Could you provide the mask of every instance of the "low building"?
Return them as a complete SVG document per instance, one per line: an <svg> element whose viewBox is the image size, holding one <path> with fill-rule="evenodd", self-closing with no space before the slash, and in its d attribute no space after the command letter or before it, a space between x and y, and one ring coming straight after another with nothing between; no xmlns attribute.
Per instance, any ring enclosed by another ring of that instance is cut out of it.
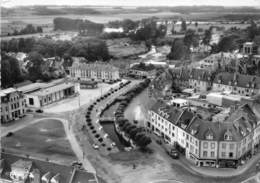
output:
<svg viewBox="0 0 260 183"><path fill-rule="evenodd" d="M42 183L50 183L51 177L52 177L51 172L48 172L44 174L41 179Z"/></svg>
<svg viewBox="0 0 260 183"><path fill-rule="evenodd" d="M139 78L149 78L151 79L155 77L156 75L156 70L155 66L151 64L147 65L143 63L139 63L141 64L136 64L131 67L128 72L128 75L132 77Z"/></svg>
<svg viewBox="0 0 260 183"><path fill-rule="evenodd" d="M1 123L6 123L12 120L14 120L24 116L25 112L25 104L24 97L23 93L13 88L9 88L0 91L1 101Z"/></svg>
<svg viewBox="0 0 260 183"><path fill-rule="evenodd" d="M34 168L30 173L29 175L29 179L31 183L41 183L41 178L39 169Z"/></svg>
<svg viewBox="0 0 260 183"><path fill-rule="evenodd" d="M250 55L257 54L257 48L258 48L256 44L253 42L245 42L243 45L242 53L246 55Z"/></svg>
<svg viewBox="0 0 260 183"><path fill-rule="evenodd" d="M80 89L93 89L98 87L98 83L95 81L80 81Z"/></svg>
<svg viewBox="0 0 260 183"><path fill-rule="evenodd" d="M179 109L175 107L171 107L161 102L157 102L148 112L149 118L146 126L152 131L174 147L182 151L187 156L185 157L193 162L198 166L223 167L236 167L241 161L247 157L251 156L255 148L259 145L260 135L260 120L248 104L243 105L239 107L235 106L231 107L228 112L224 112L221 121L209 119L203 119L188 109ZM221 119L219 118L213 118L214 119Z"/></svg>
<svg viewBox="0 0 260 183"><path fill-rule="evenodd" d="M226 91L230 92L234 94L242 95L247 96L252 96L257 94L260 93L260 77L255 76L245 75L236 73L232 73L222 72L224 73L219 73L215 78L213 82L213 91L222 91L220 92Z"/></svg>
<svg viewBox="0 0 260 183"><path fill-rule="evenodd" d="M119 79L120 79L119 74L119 69L109 64L105 63L98 62L96 63L92 63L88 64L84 63L72 63L74 64L70 67L69 68L69 75L71 79L79 81L87 80L103 82L115 81Z"/></svg>
<svg viewBox="0 0 260 183"><path fill-rule="evenodd" d="M46 88L39 90L38 91L26 94L26 101L27 107L32 108L40 108L69 97L71 97L78 93L79 91L77 84L69 82L67 83L63 83L59 84Z"/></svg>
<svg viewBox="0 0 260 183"><path fill-rule="evenodd" d="M11 163L11 168L10 177L14 182L21 183L25 183L27 180L29 176L29 172L31 171L32 163L32 161L26 161L21 159L17 161L12 164Z"/></svg>
<svg viewBox="0 0 260 183"><path fill-rule="evenodd" d="M171 100L170 103L172 106L180 108L183 107L188 106L188 101L185 99L179 98L175 98Z"/></svg>

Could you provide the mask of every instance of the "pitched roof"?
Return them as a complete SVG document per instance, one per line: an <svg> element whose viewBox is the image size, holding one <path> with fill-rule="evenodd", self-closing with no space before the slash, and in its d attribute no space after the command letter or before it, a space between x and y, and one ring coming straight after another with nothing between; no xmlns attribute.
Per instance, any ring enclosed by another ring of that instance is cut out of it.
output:
<svg viewBox="0 0 260 183"><path fill-rule="evenodd" d="M211 73L211 72L204 70L206 69L201 69L193 68L190 74L190 78L193 79L203 81L211 81L212 74Z"/></svg>
<svg viewBox="0 0 260 183"><path fill-rule="evenodd" d="M86 64L87 63L80 63L74 62L72 66L68 69L79 69L94 70L105 70L114 71L118 71L118 68L110 64L106 63L99 62Z"/></svg>
<svg viewBox="0 0 260 183"><path fill-rule="evenodd" d="M182 111L176 108L172 107L171 107L167 105L163 102L158 101L156 104L152 106L151 110L161 116L168 121L176 125L177 123L177 121L180 116L182 112Z"/></svg>
<svg viewBox="0 0 260 183"><path fill-rule="evenodd" d="M239 141L249 134L256 126L257 125L257 121L256 117L251 109L248 104L246 104L241 106L234 111L231 111L230 115L227 119L222 122L214 122L206 120L203 120L197 117L193 120L192 121L186 130L189 134L190 133L200 140L209 140L207 139L206 138L207 134L212 133L213 137L212 141L213 140L218 141L222 141L226 140L224 138L225 134L227 134L231 135L232 139L230 140L235 141Z"/></svg>
<svg viewBox="0 0 260 183"><path fill-rule="evenodd" d="M234 86L246 88L253 88L260 89L260 77L248 75L238 74L239 73L234 73L222 72L224 73L220 73L215 77L214 82L215 83L219 83L221 84Z"/></svg>

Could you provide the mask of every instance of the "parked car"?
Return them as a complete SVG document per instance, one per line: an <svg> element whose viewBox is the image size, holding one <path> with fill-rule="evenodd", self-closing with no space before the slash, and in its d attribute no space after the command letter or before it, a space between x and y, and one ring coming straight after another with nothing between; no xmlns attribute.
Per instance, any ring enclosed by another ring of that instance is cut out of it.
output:
<svg viewBox="0 0 260 183"><path fill-rule="evenodd" d="M179 153L176 149L172 149L169 153L170 156L174 159L179 159Z"/></svg>
<svg viewBox="0 0 260 183"><path fill-rule="evenodd" d="M99 146L96 144L94 144L92 145L94 149L99 149Z"/></svg>
<svg viewBox="0 0 260 183"><path fill-rule="evenodd" d="M6 137L11 137L13 134L13 132L8 132L10 133L7 133Z"/></svg>
<svg viewBox="0 0 260 183"><path fill-rule="evenodd" d="M36 110L35 112L39 113L43 113L43 110L41 109Z"/></svg>

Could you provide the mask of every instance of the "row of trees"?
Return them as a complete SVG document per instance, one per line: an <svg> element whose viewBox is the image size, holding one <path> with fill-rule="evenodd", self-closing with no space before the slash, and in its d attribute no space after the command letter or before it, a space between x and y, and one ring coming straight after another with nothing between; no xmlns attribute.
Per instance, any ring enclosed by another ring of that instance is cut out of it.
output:
<svg viewBox="0 0 260 183"><path fill-rule="evenodd" d="M36 26L36 27L31 24L28 24L27 26L19 31L15 29L12 35L22 35L27 34L42 33L43 31L43 30L41 26ZM9 33L8 35L10 35Z"/></svg>
<svg viewBox="0 0 260 183"><path fill-rule="evenodd" d="M7 55L6 53L2 52L1 53L1 59L2 57L1 66L1 84L3 88L6 88L11 86L16 83L20 82L24 80L24 75L23 75L19 66L19 63L17 59Z"/></svg>
<svg viewBox="0 0 260 183"><path fill-rule="evenodd" d="M144 148L149 144L151 143L151 139L150 137L146 135L145 130L143 127L139 127L129 122L129 120L124 117L124 112L126 108L132 99L141 92L149 85L150 81L149 78L134 88L129 91L124 95L125 97L125 99L121 101L115 113L115 117L116 121L115 122L117 126L118 124L119 129L122 131L130 138L134 141L136 145L142 148Z"/></svg>
<svg viewBox="0 0 260 183"><path fill-rule="evenodd" d="M1 69L2 87L4 88L11 87L15 84L23 81L26 80L36 81L37 80L48 81L52 79L56 79L64 76L65 72L62 63L57 64L59 66L52 66L56 64L50 65L50 62L44 60L43 56L37 52L31 52L29 53L27 58L25 59L29 61L26 66L27 67L21 66L24 64L22 63L20 64L18 60L12 56L8 56L5 52L1 52L2 61L1 64L2 71ZM55 62L57 61L61 62L61 60L57 59L56 58Z"/></svg>
<svg viewBox="0 0 260 183"><path fill-rule="evenodd" d="M88 20L76 19L72 19L66 18L58 17L53 20L54 28L54 30L58 30L73 31L78 31L81 33L79 34L90 36L96 36L101 34L103 30L104 26L103 24L100 24L92 22Z"/></svg>
<svg viewBox="0 0 260 183"><path fill-rule="evenodd" d="M181 59L185 59L189 58L190 50L191 47L197 47L199 44L199 39L200 41L199 35L197 35L195 31L191 29L188 29L185 34L184 38L175 39L172 43L171 47L171 51L167 56L168 59L178 60Z"/></svg>
<svg viewBox="0 0 260 183"><path fill-rule="evenodd" d="M36 52L40 54L44 57L56 57L54 56L64 57L68 58L73 56L80 57L85 57L89 61L103 60L104 62L110 58L107 46L104 40L98 39L87 39L87 38L70 41L63 41L59 40L57 41L47 38L36 39L32 38L20 38L18 39L13 39L6 41L1 41L1 50L8 52L26 52L24 53Z"/></svg>

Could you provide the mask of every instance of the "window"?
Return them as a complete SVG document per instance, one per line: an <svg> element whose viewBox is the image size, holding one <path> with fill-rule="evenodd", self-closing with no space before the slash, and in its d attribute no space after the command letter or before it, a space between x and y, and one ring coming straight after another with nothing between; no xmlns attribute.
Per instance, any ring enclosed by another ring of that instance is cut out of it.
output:
<svg viewBox="0 0 260 183"><path fill-rule="evenodd" d="M226 149L226 143L222 143L222 149Z"/></svg>
<svg viewBox="0 0 260 183"><path fill-rule="evenodd" d="M196 139L195 144L197 147L198 145L198 143Z"/></svg>
<svg viewBox="0 0 260 183"><path fill-rule="evenodd" d="M207 157L207 151L203 151L203 157Z"/></svg>
<svg viewBox="0 0 260 183"><path fill-rule="evenodd" d="M213 151L211 151L211 157L214 157L215 156L215 152Z"/></svg>
<svg viewBox="0 0 260 183"><path fill-rule="evenodd" d="M233 158L233 152L230 152L229 155L230 158Z"/></svg>
<svg viewBox="0 0 260 183"><path fill-rule="evenodd" d="M211 149L214 149L215 147L215 143L211 143Z"/></svg>
<svg viewBox="0 0 260 183"><path fill-rule="evenodd" d="M203 148L208 148L208 142L203 142Z"/></svg>
<svg viewBox="0 0 260 183"><path fill-rule="evenodd" d="M172 126L172 130L175 130L175 128L176 127Z"/></svg>
<svg viewBox="0 0 260 183"><path fill-rule="evenodd" d="M29 105L34 105L34 101L33 98L29 98Z"/></svg>
<svg viewBox="0 0 260 183"><path fill-rule="evenodd" d="M206 137L207 140L212 140L213 139L213 135L212 134L208 134Z"/></svg>
<svg viewBox="0 0 260 183"><path fill-rule="evenodd" d="M221 155L223 157L227 156L226 155L225 152L222 152Z"/></svg>
<svg viewBox="0 0 260 183"><path fill-rule="evenodd" d="M173 132L172 135L173 138L175 136Z"/></svg>

